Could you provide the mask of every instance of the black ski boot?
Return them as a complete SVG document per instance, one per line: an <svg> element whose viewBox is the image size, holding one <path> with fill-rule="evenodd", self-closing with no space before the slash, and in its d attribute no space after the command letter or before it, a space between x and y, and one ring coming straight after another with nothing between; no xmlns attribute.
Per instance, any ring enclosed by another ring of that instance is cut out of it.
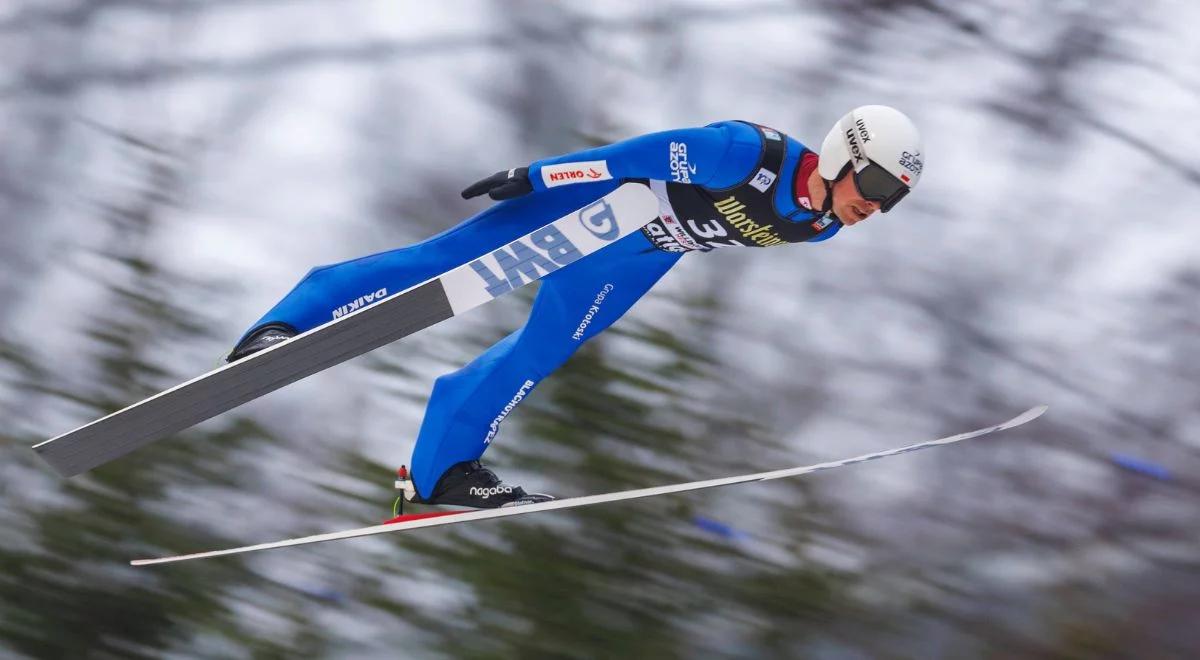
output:
<svg viewBox="0 0 1200 660"><path fill-rule="evenodd" d="M402 489L404 499L414 503L461 506L485 509L524 505L554 500L553 496L537 493L526 493L521 487L504 484L493 471L482 466L479 461L468 461L453 465L441 476L428 499L421 498L404 471L401 477L404 483L397 481L397 487Z"/></svg>
<svg viewBox="0 0 1200 660"><path fill-rule="evenodd" d="M225 358L226 362L230 363L267 348L294 336L298 333L289 325L277 323L272 323L259 328L249 335L233 349L231 353Z"/></svg>

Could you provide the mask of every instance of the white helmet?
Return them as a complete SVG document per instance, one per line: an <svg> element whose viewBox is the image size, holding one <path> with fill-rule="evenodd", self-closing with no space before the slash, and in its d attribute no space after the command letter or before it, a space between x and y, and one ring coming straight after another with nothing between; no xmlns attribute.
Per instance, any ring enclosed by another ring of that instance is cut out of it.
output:
<svg viewBox="0 0 1200 660"><path fill-rule="evenodd" d="M883 212L887 212L918 183L923 167L923 148L919 132L911 120L905 115L892 107L880 105L870 105L857 107L845 115L832 127L822 144L818 165L821 178L834 182L853 168L856 185L865 199L879 202Z"/></svg>

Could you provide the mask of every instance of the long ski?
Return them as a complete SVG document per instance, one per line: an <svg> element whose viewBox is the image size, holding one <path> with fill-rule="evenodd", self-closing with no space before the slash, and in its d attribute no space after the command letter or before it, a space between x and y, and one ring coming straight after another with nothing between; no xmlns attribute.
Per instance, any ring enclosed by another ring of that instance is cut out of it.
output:
<svg viewBox="0 0 1200 660"><path fill-rule="evenodd" d="M627 183L600 199L494 251L436 277L351 312L290 339L153 396L79 428L36 445L33 449L63 477L82 473L296 381L472 309L600 249L637 230L658 215L658 200L646 185Z"/></svg>
<svg viewBox="0 0 1200 660"><path fill-rule="evenodd" d="M381 525L242 547L160 558L132 560L131 565L141 566L208 558L409 530L585 506L730 485L791 477L845 466L932 447L950 444L1022 425L1040 416L1048 409L1042 405L1030 409L1003 423L957 435L831 462L760 473L572 498L506 508L462 511L445 511L401 516Z"/></svg>

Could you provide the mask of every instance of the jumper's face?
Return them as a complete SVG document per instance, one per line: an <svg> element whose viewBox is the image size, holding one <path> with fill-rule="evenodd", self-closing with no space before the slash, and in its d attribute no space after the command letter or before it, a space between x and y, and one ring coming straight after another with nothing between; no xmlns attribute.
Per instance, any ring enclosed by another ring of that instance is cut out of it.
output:
<svg viewBox="0 0 1200 660"><path fill-rule="evenodd" d="M853 173L848 173L832 185L833 195L833 212L844 225L851 226L865 220L880 208L880 204L863 198L855 183Z"/></svg>

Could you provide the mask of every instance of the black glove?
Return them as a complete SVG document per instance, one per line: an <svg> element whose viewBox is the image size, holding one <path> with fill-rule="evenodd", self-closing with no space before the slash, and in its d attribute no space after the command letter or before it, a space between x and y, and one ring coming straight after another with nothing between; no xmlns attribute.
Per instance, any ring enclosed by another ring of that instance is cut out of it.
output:
<svg viewBox="0 0 1200 660"><path fill-rule="evenodd" d="M463 190L461 194L464 199L469 199L487 193L492 199L497 201L511 199L532 192L533 187L528 175L528 167L522 167L499 172L475 183Z"/></svg>

